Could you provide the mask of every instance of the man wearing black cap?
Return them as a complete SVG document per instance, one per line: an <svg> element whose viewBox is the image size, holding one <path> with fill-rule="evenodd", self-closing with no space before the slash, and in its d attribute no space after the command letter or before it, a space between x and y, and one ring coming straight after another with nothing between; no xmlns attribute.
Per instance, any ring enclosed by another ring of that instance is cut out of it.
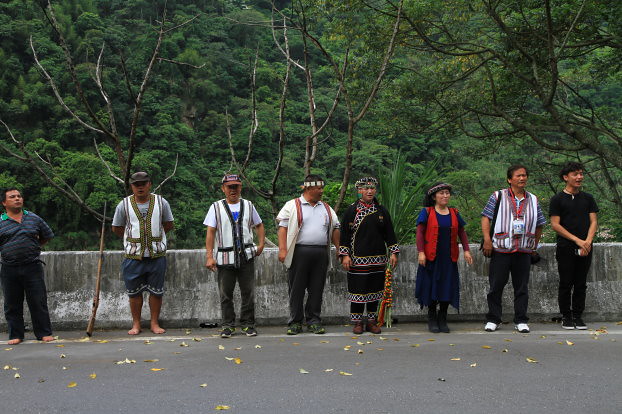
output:
<svg viewBox="0 0 622 414"><path fill-rule="evenodd" d="M159 318L164 290L164 278L166 267L166 255L167 242L166 233L173 228L173 217L169 203L162 196L150 193L152 182L147 172L136 172L129 178L133 194L125 198L117 205L113 219L112 228L114 233L123 238L125 254L125 259L122 265L122 271L129 299L132 321L132 328L128 331L128 335L138 335L141 331L141 314L143 302L143 291L149 291L150 321L150 328L153 333L160 334L166 332L159 324Z"/></svg>
<svg viewBox="0 0 622 414"><path fill-rule="evenodd" d="M256 336L254 294L255 283L254 276L254 257L259 256L263 250L265 241L265 233L264 226L252 202L241 198L242 183L238 175L228 174L223 177L221 188L226 198L213 203L208 212L204 222L207 227L206 238L206 267L213 271L218 270L217 276L220 298L222 317L222 325L221 338L229 338L234 334L236 318L233 301L233 297L236 281L239 285L242 303L240 318L241 330L248 336ZM253 244L253 227L258 235L258 245Z"/></svg>

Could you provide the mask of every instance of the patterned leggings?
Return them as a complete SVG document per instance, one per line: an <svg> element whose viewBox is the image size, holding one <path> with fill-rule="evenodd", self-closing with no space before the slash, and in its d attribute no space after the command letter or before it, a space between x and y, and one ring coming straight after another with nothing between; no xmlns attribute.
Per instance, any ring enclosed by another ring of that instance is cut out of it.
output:
<svg viewBox="0 0 622 414"><path fill-rule="evenodd" d="M351 311L351 321L355 322L363 320L364 316L363 314L365 309L365 305L367 305L367 319L376 319L377 315L377 310L379 301L372 301L374 302L362 303L356 303L352 302L350 307Z"/></svg>

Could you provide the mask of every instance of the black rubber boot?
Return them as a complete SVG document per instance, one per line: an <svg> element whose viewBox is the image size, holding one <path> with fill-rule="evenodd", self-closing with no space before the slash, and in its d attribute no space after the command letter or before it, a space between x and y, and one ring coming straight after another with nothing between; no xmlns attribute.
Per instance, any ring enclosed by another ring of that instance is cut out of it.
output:
<svg viewBox="0 0 622 414"><path fill-rule="evenodd" d="M444 333L448 333L451 331L450 330L447 324L447 317L448 303L441 303L440 306L437 317L439 331Z"/></svg>
<svg viewBox="0 0 622 414"><path fill-rule="evenodd" d="M430 332L434 333L438 333L440 332L438 323L437 318L437 314L436 303L432 303L428 308L428 328Z"/></svg>

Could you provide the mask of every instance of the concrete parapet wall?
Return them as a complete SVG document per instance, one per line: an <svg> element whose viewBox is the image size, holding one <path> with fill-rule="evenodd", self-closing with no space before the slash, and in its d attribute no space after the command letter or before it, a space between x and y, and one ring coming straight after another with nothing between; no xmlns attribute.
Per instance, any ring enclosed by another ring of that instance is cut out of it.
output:
<svg viewBox="0 0 622 414"><path fill-rule="evenodd" d="M221 315L215 274L205 268L205 250L172 250L167 253L168 266L165 286L166 290L161 318L166 327L191 327L205 321L218 321ZM91 312L97 265L98 252L44 252L41 259L46 263L46 280L48 291L48 302L54 329L84 329ZM585 320L617 319L622 318L622 243L595 244L592 267L589 273ZM285 267L277 260L277 249L266 249L256 262L256 316L260 324L286 324L288 313L287 276ZM128 327L131 320L127 298L120 270L123 255L122 251L106 251L104 257L101 296L97 317L96 328ZM531 269L529 315L535 320L545 320L558 315L557 296L558 276L554 245L548 244L539 249L543 260ZM476 245L471 245L475 264L469 267L460 257L459 266L461 278L461 306L459 314L450 308L451 320L482 320L487 311L486 294L488 287L488 260L481 255ZM417 264L417 252L415 246L403 246L399 265L395 272L393 315L403 321L422 320L424 313L415 301L414 292ZM324 294L323 315L326 322L347 322L349 315L349 305L345 298L347 289L345 272L337 267L329 272ZM510 282L506 288L504 299L504 320L512 320L512 288ZM239 293L236 287L236 310L239 310ZM143 308L143 318L148 320L148 307ZM3 318L0 327L7 329Z"/></svg>

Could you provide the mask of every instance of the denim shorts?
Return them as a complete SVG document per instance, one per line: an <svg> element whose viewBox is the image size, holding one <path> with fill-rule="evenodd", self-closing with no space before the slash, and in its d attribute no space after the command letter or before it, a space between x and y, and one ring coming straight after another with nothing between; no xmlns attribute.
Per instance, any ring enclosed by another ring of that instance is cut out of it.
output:
<svg viewBox="0 0 622 414"><path fill-rule="evenodd" d="M156 296L162 296L164 292L164 279L166 268L166 257L160 257L156 258L144 258L141 260L130 259L126 258L122 263L122 273L126 288L127 294L131 297L137 296L146 290Z"/></svg>

